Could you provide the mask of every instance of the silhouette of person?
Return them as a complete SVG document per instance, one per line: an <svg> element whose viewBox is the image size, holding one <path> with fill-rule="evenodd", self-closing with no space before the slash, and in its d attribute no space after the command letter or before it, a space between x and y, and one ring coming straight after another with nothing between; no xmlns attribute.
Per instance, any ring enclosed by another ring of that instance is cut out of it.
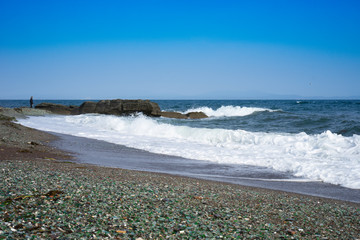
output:
<svg viewBox="0 0 360 240"><path fill-rule="evenodd" d="M30 108L33 108L33 96L31 96L30 101Z"/></svg>

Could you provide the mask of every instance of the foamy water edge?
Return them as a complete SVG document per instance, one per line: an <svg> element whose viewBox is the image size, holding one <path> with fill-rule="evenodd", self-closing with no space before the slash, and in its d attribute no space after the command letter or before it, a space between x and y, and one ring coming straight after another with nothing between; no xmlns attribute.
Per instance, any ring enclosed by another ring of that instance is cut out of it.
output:
<svg viewBox="0 0 360 240"><path fill-rule="evenodd" d="M279 171L288 171L299 177L336 184L355 189L360 189L360 136L345 137L327 131L321 134L311 135L303 133L295 134L250 132L242 130L211 129L203 128L194 128L186 126L177 126L158 122L157 120L140 115L135 117L122 117L107 115L95 115L29 117L18 121L23 125L42 130L96 139L140 149L156 153L178 156L192 159L212 161L217 163L240 164L269 167Z"/></svg>

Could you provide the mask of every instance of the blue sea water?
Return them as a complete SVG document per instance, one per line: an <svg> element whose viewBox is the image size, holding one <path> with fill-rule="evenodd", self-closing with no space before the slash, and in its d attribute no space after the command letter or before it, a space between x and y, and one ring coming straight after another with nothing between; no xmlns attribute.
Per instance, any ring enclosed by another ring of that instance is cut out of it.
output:
<svg viewBox="0 0 360 240"><path fill-rule="evenodd" d="M304 132L308 134L317 134L328 130L334 133L350 136L354 134L360 134L360 100L350 100L346 101L338 100L305 100L303 101L297 100L205 100L201 101L157 101L162 109L178 111L185 111L188 109L200 109L205 106L214 109L218 109L223 106L237 106L251 108L260 108L273 110L275 111L256 111L252 114L241 116L236 116L212 119L209 121L198 121L188 122L187 124L197 127L222 128L235 130L236 129L241 129L249 131L264 132L276 132L297 133Z"/></svg>
<svg viewBox="0 0 360 240"><path fill-rule="evenodd" d="M195 111L202 111L210 118L193 120L185 119L152 118L141 115L127 116L119 116L92 114L69 116L50 115L46 116L32 116L26 119L18 119L21 124L41 130L100 140L157 154L163 154L216 164L236 166L254 166L264 169L270 169L313 181L321 181L354 189L360 189L360 100L152 100L158 103L162 111L175 111L185 113ZM68 105L79 105L86 100L35 100L35 105L41 102L49 102ZM7 107L18 107L27 105L29 101L13 100L0 100L0 106Z"/></svg>

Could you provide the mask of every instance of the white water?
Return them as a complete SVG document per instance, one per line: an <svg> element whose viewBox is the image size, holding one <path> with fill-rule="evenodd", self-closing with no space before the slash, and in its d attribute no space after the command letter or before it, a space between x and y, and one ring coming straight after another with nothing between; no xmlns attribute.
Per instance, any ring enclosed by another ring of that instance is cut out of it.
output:
<svg viewBox="0 0 360 240"><path fill-rule="evenodd" d="M267 167L282 171L290 171L295 175L314 180L318 180L360 190L360 136L344 137L340 135L334 134L329 131L315 135L308 135L304 133L295 134L250 132L242 130L210 129L206 128L193 128L185 126L176 126L159 122L154 119L143 116L131 117L120 117L108 115L78 115L76 116L53 116L33 117L18 120L21 124L41 130L50 131L77 136L97 139L157 153L166 154L200 160L205 160L222 163L244 164Z"/></svg>
<svg viewBox="0 0 360 240"><path fill-rule="evenodd" d="M231 117L240 116L238 117L254 114L252 113L259 112L267 111L271 112L276 111L278 110L264 109L266 108L249 107L231 106L230 106L223 106L215 110L211 109L213 108L206 107L202 107L190 109L184 112L184 114L191 112L203 112L209 117Z"/></svg>

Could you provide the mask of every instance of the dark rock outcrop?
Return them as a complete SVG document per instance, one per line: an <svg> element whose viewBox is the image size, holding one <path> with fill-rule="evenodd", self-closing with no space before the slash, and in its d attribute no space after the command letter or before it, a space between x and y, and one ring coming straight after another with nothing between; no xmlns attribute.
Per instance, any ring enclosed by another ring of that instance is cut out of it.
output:
<svg viewBox="0 0 360 240"><path fill-rule="evenodd" d="M161 116L163 117L170 118L183 119L187 119L188 117L184 114L177 112L161 112Z"/></svg>
<svg viewBox="0 0 360 240"><path fill-rule="evenodd" d="M199 119L208 118L208 117L205 113L201 112L190 112L186 114L187 117L191 119Z"/></svg>
<svg viewBox="0 0 360 240"><path fill-rule="evenodd" d="M202 112L192 112L185 114L184 114L177 112L161 112L161 116L164 117L168 118L185 119L200 119L209 117L204 113Z"/></svg>
<svg viewBox="0 0 360 240"><path fill-rule="evenodd" d="M161 111L159 106L155 103L148 100L125 100L118 99L114 100L102 100L96 103L94 102L84 102L79 108L79 114L90 113L108 114L117 115L127 115L140 112L146 115L151 116L160 116Z"/></svg>
<svg viewBox="0 0 360 240"><path fill-rule="evenodd" d="M95 111L97 103L95 102L87 101L83 103L79 108L79 114L86 113L96 113L96 111Z"/></svg>
<svg viewBox="0 0 360 240"><path fill-rule="evenodd" d="M198 119L207 118L206 114L202 112L192 112L184 114L177 112L162 112L159 107L157 103L152 102L148 100L128 100L116 99L114 100L102 100L98 102L87 101L83 103L80 107L74 106L67 106L59 104L49 103L43 103L36 105L36 109L46 110L47 111L54 114L73 115L91 113L105 114L116 115L128 115L136 113L142 113L147 116L158 117L162 116L163 117L181 119Z"/></svg>
<svg viewBox="0 0 360 240"><path fill-rule="evenodd" d="M72 112L76 112L77 108L76 106L67 106L59 104L49 103L42 103L35 106L36 109L39 109L48 111L52 113L66 115L75 114Z"/></svg>

